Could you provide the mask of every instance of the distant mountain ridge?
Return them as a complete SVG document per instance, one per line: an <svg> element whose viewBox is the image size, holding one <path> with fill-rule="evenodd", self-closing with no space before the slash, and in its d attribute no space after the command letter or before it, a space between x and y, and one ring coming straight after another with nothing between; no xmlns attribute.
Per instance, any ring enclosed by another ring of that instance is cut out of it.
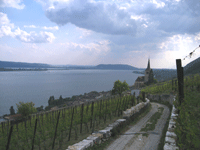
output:
<svg viewBox="0 0 200 150"><path fill-rule="evenodd" d="M100 64L96 66L93 68L98 69L102 69L117 70L136 70L140 69L129 65L121 64Z"/></svg>
<svg viewBox="0 0 200 150"><path fill-rule="evenodd" d="M56 68L60 69L58 68L73 69L96 69L113 70L137 70L140 69L129 65L123 64L100 64L96 66L87 65L83 66L85 65L53 65L38 63L34 63L18 62L2 61L0 61L0 68L52 68L56 69Z"/></svg>
<svg viewBox="0 0 200 150"><path fill-rule="evenodd" d="M19 62L2 61L0 61L0 68L51 68L53 67L52 65L37 63L33 63Z"/></svg>

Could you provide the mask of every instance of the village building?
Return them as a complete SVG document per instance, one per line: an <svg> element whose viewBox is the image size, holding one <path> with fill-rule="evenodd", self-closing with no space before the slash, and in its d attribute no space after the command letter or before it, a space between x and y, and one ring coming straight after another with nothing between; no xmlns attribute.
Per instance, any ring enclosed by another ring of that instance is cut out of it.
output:
<svg viewBox="0 0 200 150"><path fill-rule="evenodd" d="M143 84L150 84L154 82L153 73L153 71L150 67L150 59L148 59L148 62L147 67L145 71L145 76L139 76L136 80L134 84L135 89L136 88L139 88L143 86L145 85Z"/></svg>

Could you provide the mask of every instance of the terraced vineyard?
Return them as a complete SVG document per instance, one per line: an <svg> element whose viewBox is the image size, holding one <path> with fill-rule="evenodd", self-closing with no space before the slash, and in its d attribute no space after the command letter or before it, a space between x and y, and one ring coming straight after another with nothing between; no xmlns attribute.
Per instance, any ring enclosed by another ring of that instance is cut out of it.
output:
<svg viewBox="0 0 200 150"><path fill-rule="evenodd" d="M42 114L33 116L27 120L16 124L6 123L1 123L0 128L0 149L5 150L8 145L10 150L15 150L46 149L67 149L68 145L75 143L86 137L94 131L98 130L103 128L110 123L121 117L122 111L136 104L136 100L134 96L127 96L125 97L116 97L111 99L107 99L86 104L83 104L79 106L72 107L69 109L63 109ZM10 141L8 140L10 137Z"/></svg>

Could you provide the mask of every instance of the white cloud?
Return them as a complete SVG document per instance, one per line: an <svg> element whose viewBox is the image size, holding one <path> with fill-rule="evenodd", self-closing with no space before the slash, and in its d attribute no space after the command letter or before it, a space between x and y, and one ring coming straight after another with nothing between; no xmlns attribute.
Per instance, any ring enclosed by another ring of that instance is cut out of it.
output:
<svg viewBox="0 0 200 150"><path fill-rule="evenodd" d="M0 13L0 25L5 25L10 23L9 18L8 20L7 15L1 12Z"/></svg>
<svg viewBox="0 0 200 150"><path fill-rule="evenodd" d="M0 13L0 38L2 38L4 36L10 36L19 40L23 42L30 43L47 43L52 42L55 38L55 36L50 32L41 32L38 34L33 31L29 33L20 29L18 26L17 28L13 25L15 24L10 23L9 19L8 19L7 15L1 12ZM36 26L32 25L28 27L34 27Z"/></svg>
<svg viewBox="0 0 200 150"><path fill-rule="evenodd" d="M190 52L192 52L195 48L199 46L198 39L197 41L195 40L198 35L197 36L185 34L183 35L177 34L179 35L174 35L171 37L169 37L166 41L161 43L160 46L161 51L160 52L156 54L158 58L164 59L166 65L166 62L171 63L170 65L174 64L175 67L175 60L178 59L182 59L182 60L187 56L188 56ZM188 63L197 58L200 56L200 51L196 50L194 54L197 55L190 59L186 59L183 61L182 62L184 67L187 63Z"/></svg>
<svg viewBox="0 0 200 150"><path fill-rule="evenodd" d="M24 25L25 28L38 28L34 25Z"/></svg>
<svg viewBox="0 0 200 150"><path fill-rule="evenodd" d="M106 40L102 40L104 41L92 42L87 44L83 44L71 42L64 43L60 43L60 45L65 46L65 48L70 49L74 51L83 51L87 53L98 54L98 55L100 54L104 54L110 51L110 45L109 47L110 42Z"/></svg>
<svg viewBox="0 0 200 150"><path fill-rule="evenodd" d="M25 5L21 2L23 2L23 0L0 0L0 7L10 7L18 9L24 9Z"/></svg>
<svg viewBox="0 0 200 150"><path fill-rule="evenodd" d="M197 41L200 41L200 31L195 37L196 42Z"/></svg>
<svg viewBox="0 0 200 150"><path fill-rule="evenodd" d="M153 0L152 1L152 3L156 5L156 8L161 8L165 6L165 3L160 1L160 0L159 1Z"/></svg>
<svg viewBox="0 0 200 150"><path fill-rule="evenodd" d="M93 31L82 28L76 27L76 28L79 34L80 31L81 33L80 39L81 38L83 38L88 36L92 34L93 32Z"/></svg>
<svg viewBox="0 0 200 150"><path fill-rule="evenodd" d="M51 27L47 27L45 26L41 28L44 28L42 29L49 30L58 30L60 28L57 26Z"/></svg>
<svg viewBox="0 0 200 150"><path fill-rule="evenodd" d="M34 32L27 33L27 32L22 30L18 28L13 32L13 33L16 38L23 42L30 43L47 43L51 42L55 39L55 35L54 37L53 33L47 32L41 32L38 34Z"/></svg>
<svg viewBox="0 0 200 150"><path fill-rule="evenodd" d="M40 28L46 30L58 30L60 28L57 26L50 27L44 26L42 27L33 25L24 25L25 28Z"/></svg>

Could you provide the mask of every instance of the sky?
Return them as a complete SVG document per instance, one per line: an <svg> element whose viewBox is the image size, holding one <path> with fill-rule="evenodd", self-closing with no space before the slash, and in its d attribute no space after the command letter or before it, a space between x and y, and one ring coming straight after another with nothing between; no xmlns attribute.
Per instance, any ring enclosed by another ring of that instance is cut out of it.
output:
<svg viewBox="0 0 200 150"><path fill-rule="evenodd" d="M200 0L0 0L0 61L28 62L33 63L44 63L56 65L87 65L110 64L126 64L143 69L147 66L148 58L150 58L152 68L176 68L176 59L182 59L183 66L200 56L200 48L196 49L200 44ZM184 61L185 56L189 55L195 48L196 50L194 54L191 58L187 57Z"/></svg>

